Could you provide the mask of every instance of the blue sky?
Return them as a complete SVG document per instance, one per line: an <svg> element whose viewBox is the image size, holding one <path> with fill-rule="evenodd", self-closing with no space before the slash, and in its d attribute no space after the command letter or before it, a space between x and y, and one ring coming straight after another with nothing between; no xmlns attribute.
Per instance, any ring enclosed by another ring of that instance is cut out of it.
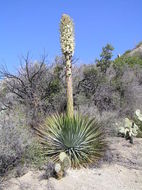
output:
<svg viewBox="0 0 142 190"><path fill-rule="evenodd" d="M64 13L69 14L73 19L75 23L75 30L76 42L75 57L78 58L81 63L91 63L99 56L101 49L106 43L110 43L115 47L114 56L120 53L121 54L128 49L132 48L140 41L142 41L142 0L0 0L0 64L6 64L10 70L14 70L19 64L19 58L29 52L33 60L38 60L45 50L48 55L48 59L49 61L53 60L56 55L61 55L59 39L59 24L61 16Z"/></svg>

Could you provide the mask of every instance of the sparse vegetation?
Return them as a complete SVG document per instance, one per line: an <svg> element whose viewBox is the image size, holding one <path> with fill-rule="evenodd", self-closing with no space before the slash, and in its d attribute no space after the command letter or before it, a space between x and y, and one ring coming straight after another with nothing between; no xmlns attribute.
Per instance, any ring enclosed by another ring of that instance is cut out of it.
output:
<svg viewBox="0 0 142 190"><path fill-rule="evenodd" d="M22 159L27 147L30 146L32 140L31 137L30 132L29 134L28 130L24 124L24 118L17 113L2 113L0 117L0 176L3 176L8 170L13 169L13 167L18 165Z"/></svg>
<svg viewBox="0 0 142 190"><path fill-rule="evenodd" d="M46 64L45 56L43 56L42 60L38 62L33 62L29 59L28 55L24 60L24 64L20 67L17 74L13 74L9 72L6 68L3 67L0 72L1 77L5 78L5 79L2 84L3 92L3 94L1 94L1 109L14 109L11 107L16 105L14 104L18 104L22 105L26 114L27 125L32 127L33 128L38 127L38 125L44 118L47 113L51 113L55 111L56 110L60 111L58 107L56 107L56 102L61 94L62 89L63 85L62 80L60 77L61 72L59 62L56 66L51 67L51 66Z"/></svg>
<svg viewBox="0 0 142 190"><path fill-rule="evenodd" d="M95 60L94 64L77 66L72 67L75 44L74 29L74 24L69 15L64 14L61 19L60 26L60 36L61 48L63 57L56 57L53 64L47 64L44 55L41 61L33 62L28 56L22 59L24 62L14 74L10 72L4 66L0 70L0 169L0 177L6 176L13 168L17 168L16 177L22 175L19 168L24 167L40 169L45 169L45 178L55 177L60 180L70 167L74 168L89 167L98 164L99 160L103 160L107 150L108 146L106 138L111 139L118 135L127 139L133 144L133 137L138 137L142 138L142 115L140 111L142 108L142 61L141 52L133 52L142 45L141 41L134 50L128 50L122 56L118 56L114 61L112 58L114 49L112 45L108 44L102 48L100 58ZM134 110L137 110L135 116L134 115Z"/></svg>
<svg viewBox="0 0 142 190"><path fill-rule="evenodd" d="M27 59L25 65L20 69L21 73L13 75L6 70L2 69L1 74L4 78L1 82L0 88L1 88L0 100L1 134L3 138L1 138L1 146L6 147L1 149L1 172L1 176L7 171L20 163L25 163L33 166L40 167L43 165L48 163L48 157L42 155L42 147L35 143L30 142L31 138L28 137L33 135L34 131L29 128L29 125L33 127L38 128L45 119L45 118L58 110L60 114L66 112L66 101L65 94L66 90L64 68L65 62L63 57L56 57L55 62L52 67L46 66L45 62L33 63ZM136 57L128 57L122 56L112 61L111 59L109 66L106 68L106 72L101 71L99 67L94 64L90 65L85 65L78 68L74 67L73 71L74 105L74 110L90 117L96 117L98 121L102 123L103 130L105 130L107 136L117 136L118 127L114 123L121 121L123 118L128 117L132 118L134 112L137 108L141 109L142 78L141 59ZM27 97L37 97L37 104L35 108L32 104L36 100ZM77 165L72 157L72 165L75 166L81 165L82 161ZM12 149L18 141L17 151ZM138 120L134 122L139 126L141 125ZM25 87L25 94L23 90L23 84ZM141 137L141 132L136 136ZM31 79L32 77L32 87L30 84ZM59 151L65 151L63 148ZM42 99L42 95L46 96ZM28 72L29 74L29 80L28 77ZM11 142L9 142L9 137ZM88 162L86 161L86 166Z"/></svg>

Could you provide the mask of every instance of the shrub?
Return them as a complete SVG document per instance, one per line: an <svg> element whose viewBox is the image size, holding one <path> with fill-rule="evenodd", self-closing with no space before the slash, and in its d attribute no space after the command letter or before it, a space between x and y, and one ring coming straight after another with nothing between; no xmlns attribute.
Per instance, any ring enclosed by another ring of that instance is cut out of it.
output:
<svg viewBox="0 0 142 190"><path fill-rule="evenodd" d="M106 144L103 130L102 130L101 126L95 119L91 119L86 116L85 117L78 114L74 115L73 118L70 118L66 115L60 115L56 114L47 118L45 122L37 132L37 133L40 137L40 141L43 145L43 154L47 156L51 156L54 162L58 162L59 160L59 155L61 152L65 152L69 157L71 161L71 164L73 168L80 168L81 166L86 167L91 164L95 163L97 161L103 156L106 146Z"/></svg>
<svg viewBox="0 0 142 190"><path fill-rule="evenodd" d="M111 137L117 136L117 126L116 128L115 123L119 121L120 119L118 115L118 112L114 111L104 111L100 116L98 113L97 118L100 122L101 120L101 124L102 123L104 127L103 127L105 130L106 135L109 136L113 136Z"/></svg>
<svg viewBox="0 0 142 190"><path fill-rule="evenodd" d="M24 125L24 118L17 113L17 115L15 115L11 113L9 113L3 112L0 116L0 176L4 175L9 169L11 169L19 163L26 149L30 144L32 140L31 136L28 130Z"/></svg>
<svg viewBox="0 0 142 190"><path fill-rule="evenodd" d="M126 65L128 65L132 68L136 65L142 66L142 59L137 56L134 56L130 57L123 55L125 56L122 56L116 59L115 60L113 65L115 69L120 69L124 67Z"/></svg>
<svg viewBox="0 0 142 190"><path fill-rule="evenodd" d="M3 79L0 85L0 90L2 90L2 94L0 94L0 110L9 108L10 109L17 104L25 106L25 111L27 115L26 119L29 125L33 127L37 127L38 123L42 122L42 121L47 113L51 113L57 109L59 110L60 106L60 102L58 100L62 92L63 85L61 78L61 71L62 67L58 64L55 68L55 65L51 66L46 64L45 56L41 61L37 62L32 62L27 55L27 57L21 60L22 64L18 70L19 71L15 74L10 73L6 68L0 68L0 75Z"/></svg>
<svg viewBox="0 0 142 190"><path fill-rule="evenodd" d="M132 50L129 50L125 51L123 55L128 55L131 51Z"/></svg>
<svg viewBox="0 0 142 190"><path fill-rule="evenodd" d="M48 158L43 155L42 153L42 149L41 144L39 144L37 139L35 138L27 149L26 148L24 155L23 153L22 162L24 163L28 166L31 166L35 168L42 169L44 166L45 165L49 162Z"/></svg>
<svg viewBox="0 0 142 190"><path fill-rule="evenodd" d="M38 142L36 138L33 134L33 131L29 129L26 125L26 121L25 116L20 110L15 108L15 109L10 112L11 111L6 111L0 112L0 176L2 176L9 173L10 175L15 176L15 171L19 170L18 173L24 168L29 167L37 167L39 168L46 163L47 163L47 160L42 156L41 151L41 146Z"/></svg>

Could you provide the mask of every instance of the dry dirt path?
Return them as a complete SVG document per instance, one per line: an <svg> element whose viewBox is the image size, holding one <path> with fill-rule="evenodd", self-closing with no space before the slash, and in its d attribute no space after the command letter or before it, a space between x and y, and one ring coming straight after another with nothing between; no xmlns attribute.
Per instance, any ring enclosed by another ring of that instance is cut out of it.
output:
<svg viewBox="0 0 142 190"><path fill-rule="evenodd" d="M46 180L42 178L44 172L38 171L30 171L22 177L18 178L13 178L6 182L5 186L2 190L142 190L142 139L135 139L134 145L128 144L130 143L124 140L126 139L116 138L109 139L110 149L107 153L105 158L102 162L99 168L88 169L74 170L69 170L67 176L61 179L62 180L57 180L53 178Z"/></svg>

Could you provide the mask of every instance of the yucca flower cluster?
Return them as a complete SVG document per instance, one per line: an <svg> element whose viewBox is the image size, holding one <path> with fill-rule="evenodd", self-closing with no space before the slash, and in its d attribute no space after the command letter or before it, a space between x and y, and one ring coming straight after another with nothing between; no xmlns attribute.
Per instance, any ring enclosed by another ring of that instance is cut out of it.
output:
<svg viewBox="0 0 142 190"><path fill-rule="evenodd" d="M75 45L74 34L74 25L72 19L70 18L71 17L65 14L63 14L61 19L60 26L60 40L62 52L64 55L73 56L74 52Z"/></svg>
<svg viewBox="0 0 142 190"><path fill-rule="evenodd" d="M67 112L68 116L73 117L73 95L72 78L72 62L71 64L72 57L74 53L75 42L74 35L74 25L72 20L69 15L63 14L61 19L60 26L60 40L62 52L64 56L66 64L66 75L67 91L66 89L67 95Z"/></svg>

